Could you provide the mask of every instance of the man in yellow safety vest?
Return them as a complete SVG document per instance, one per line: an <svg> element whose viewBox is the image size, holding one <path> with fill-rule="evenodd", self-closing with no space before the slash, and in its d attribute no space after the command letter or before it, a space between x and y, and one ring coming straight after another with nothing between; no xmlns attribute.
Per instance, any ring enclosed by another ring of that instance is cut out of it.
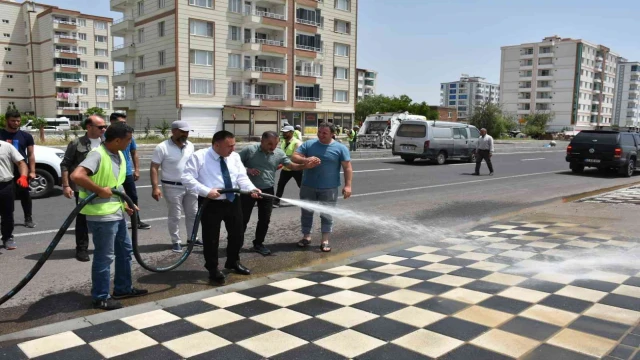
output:
<svg viewBox="0 0 640 360"><path fill-rule="evenodd" d="M295 133L299 130L294 130L293 126L287 125L289 126L284 126L281 132L283 137L283 141L280 141L280 148L284 151L286 156L290 158L303 141L295 137ZM285 187L292 177L300 188L302 180L303 171L297 171L283 168L280 174L276 194L278 198L282 197ZM279 200L275 198L273 206L276 207L280 205Z"/></svg>
<svg viewBox="0 0 640 360"><path fill-rule="evenodd" d="M128 232L124 212L132 216L133 212L119 197L113 194L112 189L124 192L123 186L126 176L126 161L122 152L128 146L132 139L133 129L125 123L118 122L111 125L104 134L105 140L103 144L92 150L73 172L70 179L80 187L79 199L85 199L92 193L96 193L97 197L86 205L80 212L86 216L88 228L92 232L95 249L92 268L92 288L91 292L94 308L106 310L120 309L122 305L115 300L146 295L147 290L133 288L131 277L132 244ZM115 275L113 296L109 295L110 283L110 268L115 255Z"/></svg>
<svg viewBox="0 0 640 360"><path fill-rule="evenodd" d="M356 126L355 127L347 132L348 138L349 139L350 151L356 151L357 149L357 136L359 128L360 127Z"/></svg>

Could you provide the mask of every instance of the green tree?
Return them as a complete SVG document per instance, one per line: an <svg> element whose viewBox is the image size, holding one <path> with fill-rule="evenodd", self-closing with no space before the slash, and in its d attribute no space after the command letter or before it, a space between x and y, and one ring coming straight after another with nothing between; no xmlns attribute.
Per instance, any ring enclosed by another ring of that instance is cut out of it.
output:
<svg viewBox="0 0 640 360"><path fill-rule="evenodd" d="M394 112L403 112L407 111L412 114L425 116L429 119L437 119L438 115L437 111L432 109L426 102L418 103L414 102L409 96L405 95L391 97L383 95L375 95L373 96L366 97L356 104L355 116L357 121L362 121L369 115L377 113Z"/></svg>
<svg viewBox="0 0 640 360"><path fill-rule="evenodd" d="M171 126L171 124L167 122L167 121L163 119L163 121L161 125L158 125L154 127L159 130L164 139L167 139Z"/></svg>
<svg viewBox="0 0 640 360"><path fill-rule="evenodd" d="M106 112L102 108L98 107L94 107L87 109L86 112L85 112L87 116L96 115L103 117L106 116Z"/></svg>
<svg viewBox="0 0 640 360"><path fill-rule="evenodd" d="M552 114L547 112L537 112L532 114L524 116L524 120L526 121L524 132L533 138L538 138L546 133L548 123L552 120Z"/></svg>
<svg viewBox="0 0 640 360"><path fill-rule="evenodd" d="M513 117L504 113L499 105L489 102L485 102L477 106L476 106L469 121L470 124L476 126L478 129L485 128L488 134L495 138L499 138L502 134L514 129L517 127L517 123Z"/></svg>

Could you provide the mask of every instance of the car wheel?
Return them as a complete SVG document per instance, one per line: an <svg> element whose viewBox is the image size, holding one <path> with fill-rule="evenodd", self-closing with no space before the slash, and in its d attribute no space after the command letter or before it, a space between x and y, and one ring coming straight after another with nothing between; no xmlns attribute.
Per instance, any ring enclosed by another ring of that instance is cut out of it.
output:
<svg viewBox="0 0 640 360"><path fill-rule="evenodd" d="M54 183L54 179L52 175L47 171L43 169L37 168L36 171L36 176L34 180L30 180L29 184L30 188L30 194L33 199L43 198L50 194L53 189Z"/></svg>
<svg viewBox="0 0 640 360"><path fill-rule="evenodd" d="M582 165L572 165L571 168L572 172L575 173L582 173L584 170L584 166Z"/></svg>
<svg viewBox="0 0 640 360"><path fill-rule="evenodd" d="M477 160L476 154L477 153L473 152L472 153L469 157L468 162L471 163L475 163Z"/></svg>
<svg viewBox="0 0 640 360"><path fill-rule="evenodd" d="M630 159L627 164L627 165L621 168L620 171L622 175L626 177L630 177L633 176L635 169L635 159Z"/></svg>
<svg viewBox="0 0 640 360"><path fill-rule="evenodd" d="M415 160L415 158L411 157L402 157L403 160L407 163L413 163Z"/></svg>
<svg viewBox="0 0 640 360"><path fill-rule="evenodd" d="M446 163L446 158L447 160L446 154L443 152L439 152L436 158L436 162L438 165L442 165Z"/></svg>

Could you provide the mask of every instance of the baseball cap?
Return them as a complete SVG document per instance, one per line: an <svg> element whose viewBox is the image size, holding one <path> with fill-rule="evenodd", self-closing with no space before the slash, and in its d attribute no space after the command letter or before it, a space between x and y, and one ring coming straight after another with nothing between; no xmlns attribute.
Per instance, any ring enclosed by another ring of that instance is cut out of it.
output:
<svg viewBox="0 0 640 360"><path fill-rule="evenodd" d="M289 125L285 126L284 126L281 131L284 132L289 132L294 131L294 127Z"/></svg>
<svg viewBox="0 0 640 360"><path fill-rule="evenodd" d="M179 121L174 121L171 125L171 129L178 129L182 131L190 131L190 127L188 123L186 121L178 120Z"/></svg>

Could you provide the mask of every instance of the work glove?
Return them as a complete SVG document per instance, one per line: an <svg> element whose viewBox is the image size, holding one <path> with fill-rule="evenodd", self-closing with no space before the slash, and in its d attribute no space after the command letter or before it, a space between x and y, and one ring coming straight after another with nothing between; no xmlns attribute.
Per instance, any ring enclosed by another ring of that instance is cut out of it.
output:
<svg viewBox="0 0 640 360"><path fill-rule="evenodd" d="M27 188L29 185L27 178L27 176L22 175L17 181L17 183L20 187L25 188Z"/></svg>

